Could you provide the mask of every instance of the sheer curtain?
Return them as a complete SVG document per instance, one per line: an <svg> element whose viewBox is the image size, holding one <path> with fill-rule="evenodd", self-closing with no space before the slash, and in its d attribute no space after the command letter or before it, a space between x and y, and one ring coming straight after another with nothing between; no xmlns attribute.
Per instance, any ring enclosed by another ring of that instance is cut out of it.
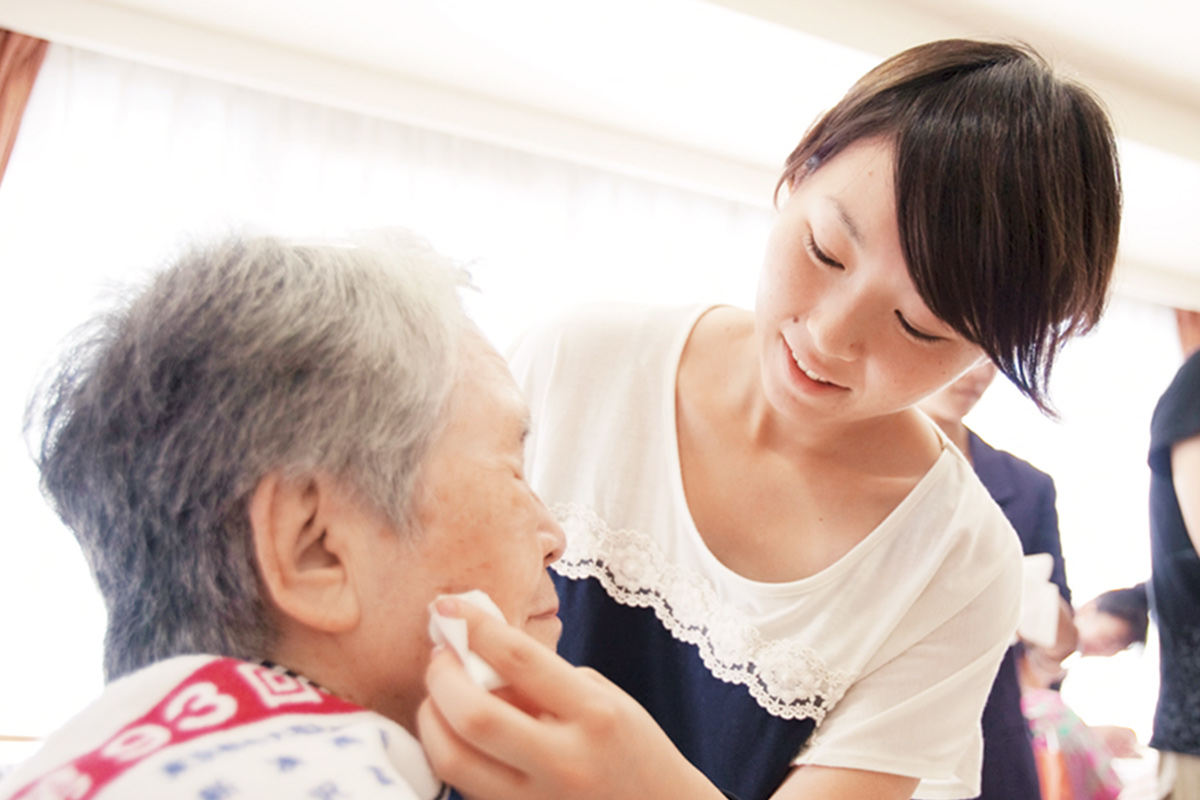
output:
<svg viewBox="0 0 1200 800"><path fill-rule="evenodd" d="M0 258L9 282L0 299L7 368L0 408L0 467L9 517L0 566L0 610L7 656L0 663L0 734L40 735L58 725L98 690L103 609L73 540L43 503L19 427L24 405L63 337L121 285L138 279L186 239L237 227L308 236L380 225L402 225L420 231L441 250L467 263L479 291L467 295L475 318L500 347L532 319L581 301L602 298L671 302L708 299L749 304L771 212L529 155L52 45L32 97L0 196Z"/></svg>
<svg viewBox="0 0 1200 800"><path fill-rule="evenodd" d="M48 52L0 193L0 257L8 283L0 298L7 372L0 398L0 467L7 518L0 569L0 616L7 651L0 663L0 734L41 735L56 727L99 690L103 609L76 546L41 499L19 425L27 397L63 338L121 284L138 279L185 239L237 227L309 235L380 225L403 225L421 232L443 251L469 263L479 291L469 297L476 320L501 348L531 320L576 303L604 298L673 303L708 300L752 306L758 265L773 212L603 172L53 45ZM1007 385L999 381L969 421L985 438L1051 472L1057 481L1068 570L1079 599L1142 579L1149 568L1145 527L1145 442L1150 409L1180 360L1168 312L1157 307L1118 299L1097 335L1070 347L1052 388L1064 416L1060 425L1045 420ZM1142 695L1117 717L1084 719L1136 726L1145 737L1146 701ZM1154 688L1149 659L1134 655L1132 679Z"/></svg>

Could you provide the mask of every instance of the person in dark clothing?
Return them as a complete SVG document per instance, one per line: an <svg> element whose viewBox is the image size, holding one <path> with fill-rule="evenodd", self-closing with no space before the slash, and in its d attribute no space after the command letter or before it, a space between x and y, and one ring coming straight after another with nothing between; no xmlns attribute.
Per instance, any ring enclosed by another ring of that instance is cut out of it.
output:
<svg viewBox="0 0 1200 800"><path fill-rule="evenodd" d="M1151 469L1150 502L1151 560L1150 607L1158 630L1160 646L1160 687L1150 746L1160 752L1160 797L1184 800L1200 798L1200 350L1200 312L1180 309L1176 314L1180 342L1186 359L1159 401L1152 417L1149 463Z"/></svg>
<svg viewBox="0 0 1200 800"><path fill-rule="evenodd" d="M969 459L979 477L1015 529L1025 554L1049 553L1054 562L1051 578L1061 594L1059 636L1053 648L1029 648L1028 656L1056 665L1076 648L1076 638L1070 607L1070 591L1067 583L1058 527L1055 486L1052 477L1006 451L995 449L964 425L963 418L972 410L998 373L992 362L985 362L922 402L919 407L933 418ZM1000 667L983 712L984 759L981 780L981 800L1024 800L1041 796L1030 731L1021 709L1021 691L1018 679L1018 660L1021 644L1009 648Z"/></svg>

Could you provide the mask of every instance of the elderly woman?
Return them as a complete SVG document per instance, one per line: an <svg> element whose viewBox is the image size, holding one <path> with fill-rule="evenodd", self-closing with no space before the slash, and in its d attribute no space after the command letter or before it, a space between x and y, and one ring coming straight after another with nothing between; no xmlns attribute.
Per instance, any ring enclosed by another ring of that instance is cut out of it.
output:
<svg viewBox="0 0 1200 800"><path fill-rule="evenodd" d="M419 240L399 233L335 245L301 245L269 239L234 238L185 255L122 308L101 318L65 361L38 408L43 488L85 552L107 606L106 691L0 787L0 797L391 797L431 799L443 792L414 737L430 650L427 607L443 594L482 588L512 624L551 648L558 637L557 600L546 567L562 553L563 533L521 476L528 411L503 361L467 322L458 298L459 273Z"/></svg>

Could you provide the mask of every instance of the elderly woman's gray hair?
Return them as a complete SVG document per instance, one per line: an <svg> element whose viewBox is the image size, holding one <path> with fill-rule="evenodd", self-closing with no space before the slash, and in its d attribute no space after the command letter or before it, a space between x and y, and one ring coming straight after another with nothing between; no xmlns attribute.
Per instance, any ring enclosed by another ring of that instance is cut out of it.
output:
<svg viewBox="0 0 1200 800"><path fill-rule="evenodd" d="M420 239L402 231L387 231L336 243L295 243L273 238L232 237L187 252L118 310L92 322L32 404L28 416L45 493L80 542L108 608L105 672L109 680L175 654L203 653L260 659L273 641L272 617L260 587L248 514L248 500L262 477L275 469L292 478L323 471L343 478L403 532L410 530L411 503L422 460L441 426L453 379L458 341L468 326L458 294L464 274Z"/></svg>

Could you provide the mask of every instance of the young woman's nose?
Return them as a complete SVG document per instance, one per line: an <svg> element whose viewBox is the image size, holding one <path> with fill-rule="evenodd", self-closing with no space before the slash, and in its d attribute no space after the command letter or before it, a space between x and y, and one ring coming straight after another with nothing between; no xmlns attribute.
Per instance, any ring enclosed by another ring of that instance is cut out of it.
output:
<svg viewBox="0 0 1200 800"><path fill-rule="evenodd" d="M855 358L861 349L863 336L864 298L850 286L841 286L827 291L821 301L810 312L807 319L807 327L814 346L826 357L848 360Z"/></svg>

